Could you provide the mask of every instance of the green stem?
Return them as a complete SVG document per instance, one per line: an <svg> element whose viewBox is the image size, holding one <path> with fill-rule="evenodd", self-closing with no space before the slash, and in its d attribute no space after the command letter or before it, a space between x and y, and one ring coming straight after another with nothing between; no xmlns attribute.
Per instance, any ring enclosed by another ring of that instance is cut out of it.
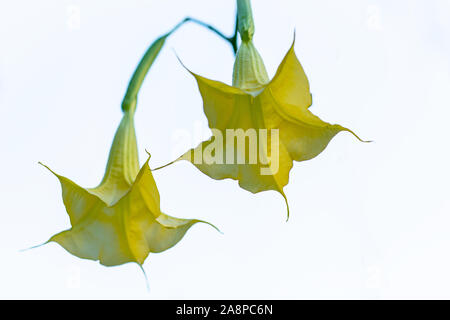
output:
<svg viewBox="0 0 450 320"><path fill-rule="evenodd" d="M236 24L234 36L228 37L224 34L214 27L197 19L187 17L176 25L173 29L153 42L149 49L148 49L139 63L130 81L124 98L122 104L122 109L125 113L130 110L134 111L136 107L138 93L149 70L159 53L168 37L185 23L188 22L192 22L204 27L211 31L229 43L232 47L234 54L237 52L237 31L238 29L236 17Z"/></svg>
<svg viewBox="0 0 450 320"><path fill-rule="evenodd" d="M132 77L130 81L124 98L122 104L122 110L125 112L130 111L134 112L137 102L137 96L147 73L163 46L166 39L170 34L169 32L156 40L150 47L145 54L141 60Z"/></svg>
<svg viewBox="0 0 450 320"><path fill-rule="evenodd" d="M214 27L197 19L188 17L186 18L185 18L184 22L190 22L188 21L195 23L208 29L213 32L224 40L228 42L231 46L233 50L234 54L236 54L237 50L237 26L236 26L234 35L230 37L229 37L224 34Z"/></svg>
<svg viewBox="0 0 450 320"><path fill-rule="evenodd" d="M230 38L234 53L236 56L238 49L238 16L236 13L235 26L234 35Z"/></svg>
<svg viewBox="0 0 450 320"><path fill-rule="evenodd" d="M250 0L237 0L237 7L238 25L238 29L241 36L242 41L251 41L255 30L252 12Z"/></svg>

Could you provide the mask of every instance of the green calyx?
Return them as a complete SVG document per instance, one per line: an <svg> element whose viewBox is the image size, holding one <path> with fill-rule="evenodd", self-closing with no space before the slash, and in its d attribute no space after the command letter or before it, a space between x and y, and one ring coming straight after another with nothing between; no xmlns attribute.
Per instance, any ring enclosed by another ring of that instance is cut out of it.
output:
<svg viewBox="0 0 450 320"><path fill-rule="evenodd" d="M238 28L242 41L241 45L237 53L233 71L233 86L249 91L253 91L258 90L269 82L269 78L265 66L261 57L254 45L252 40L255 28L254 25L251 7L250 0L237 0L237 6Z"/></svg>
<svg viewBox="0 0 450 320"><path fill-rule="evenodd" d="M249 91L258 90L269 82L269 78L263 61L252 41L242 42L242 43L237 53L233 71L233 86Z"/></svg>

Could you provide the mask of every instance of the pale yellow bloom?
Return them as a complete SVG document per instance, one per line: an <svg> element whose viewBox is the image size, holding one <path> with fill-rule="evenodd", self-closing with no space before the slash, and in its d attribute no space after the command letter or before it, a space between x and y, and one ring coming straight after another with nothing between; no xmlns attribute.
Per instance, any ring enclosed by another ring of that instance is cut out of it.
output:
<svg viewBox="0 0 450 320"><path fill-rule="evenodd" d="M288 183L290 171L294 161L304 161L314 158L324 150L332 138L341 131L347 131L358 137L350 130L340 125L324 122L309 110L312 100L308 79L295 53L293 43L271 81L268 76L263 62L252 41L254 29L249 1L238 0L239 29L242 41L235 60L232 87L221 82L208 79L193 73L198 85L203 101L204 112L208 120L209 127L214 130L211 140L205 141L176 160L188 160L204 173L214 179L222 179L229 178L238 180L241 187L253 193L269 190L278 191L286 199L283 189ZM263 157L259 156L257 163L227 163L226 158L229 153L248 159L251 155L246 145L237 145L229 141L224 142L223 160L214 162L205 160L212 145L219 139L226 136L226 130L251 130L259 131L263 129L269 131L278 130L278 140L271 141L271 134L264 143ZM199 161L195 154L204 154L203 161Z"/></svg>
<svg viewBox="0 0 450 320"><path fill-rule="evenodd" d="M72 225L70 229L57 234L50 238L49 242L54 241L76 256L84 259L99 260L101 264L108 266L119 265L128 262L135 262L142 265L150 252L156 253L161 252L170 248L180 241L188 229L194 224L203 221L192 219L180 219L169 216L161 212L159 193L147 161L139 171L135 132L133 123L134 111L126 111L114 138L104 178L98 187L90 189L82 188L67 178L54 173L61 183L63 200Z"/></svg>

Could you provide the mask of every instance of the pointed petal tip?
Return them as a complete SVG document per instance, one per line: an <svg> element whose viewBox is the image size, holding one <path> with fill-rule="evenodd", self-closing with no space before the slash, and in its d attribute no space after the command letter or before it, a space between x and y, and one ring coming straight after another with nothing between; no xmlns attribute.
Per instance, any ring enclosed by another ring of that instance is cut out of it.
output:
<svg viewBox="0 0 450 320"><path fill-rule="evenodd" d="M46 165L39 161L38 164L44 167L45 168L57 177L59 178L60 176Z"/></svg>
<svg viewBox="0 0 450 320"><path fill-rule="evenodd" d="M196 222L204 223L212 227L221 234L224 235L224 233L217 227L213 224L206 221L200 220L196 220Z"/></svg>
<svg viewBox="0 0 450 320"><path fill-rule="evenodd" d="M359 137L356 133L349 129L338 125L338 126L341 131L345 131L350 133L361 142L366 143L370 143L375 141L372 140L364 140Z"/></svg>
<svg viewBox="0 0 450 320"><path fill-rule="evenodd" d="M284 192L283 189L280 193L283 197L285 201L287 209L287 215L286 222L288 222L290 217L290 210L288 201L287 197Z"/></svg>
<svg viewBox="0 0 450 320"><path fill-rule="evenodd" d="M192 225L190 226L192 226L197 223L202 223L210 226L216 230L218 232L223 235L224 233L217 227L213 224L209 222L203 220L195 219L190 220L192 221Z"/></svg>
<svg viewBox="0 0 450 320"><path fill-rule="evenodd" d="M145 151L146 152L148 156L146 161L144 165L144 166L147 165L149 166L149 162L151 158L151 154L150 153L146 148Z"/></svg>
<svg viewBox="0 0 450 320"><path fill-rule="evenodd" d="M45 242L34 246L28 247L30 248L20 249L19 252L23 252L33 249L38 248L47 244L52 240L48 240Z"/></svg>
<svg viewBox="0 0 450 320"><path fill-rule="evenodd" d="M183 62L176 52L174 48L173 51L180 64L181 64L183 68L193 75L195 77L196 77L198 76L194 73L188 68L187 67Z"/></svg>
<svg viewBox="0 0 450 320"><path fill-rule="evenodd" d="M150 169L152 172L155 171L162 169L171 165L180 160L180 158L177 159L166 164L153 169Z"/></svg>
<svg viewBox="0 0 450 320"><path fill-rule="evenodd" d="M286 52L288 53L292 51L294 51L295 54L294 46L295 48L296 38L296 28L294 28L293 35L292 43L288 51Z"/></svg>
<svg viewBox="0 0 450 320"><path fill-rule="evenodd" d="M136 263L139 267L142 272L143 273L146 286L147 292L150 293L150 287L148 278L144 268L143 269L143 264L142 264L138 262L136 262Z"/></svg>
<svg viewBox="0 0 450 320"><path fill-rule="evenodd" d="M40 161L38 161L38 164L48 169L48 166L47 166Z"/></svg>
<svg viewBox="0 0 450 320"><path fill-rule="evenodd" d="M179 56L178 56L175 51L175 54L178 60L184 69L192 75L197 81L201 81L203 79L207 79L192 71L184 64Z"/></svg>

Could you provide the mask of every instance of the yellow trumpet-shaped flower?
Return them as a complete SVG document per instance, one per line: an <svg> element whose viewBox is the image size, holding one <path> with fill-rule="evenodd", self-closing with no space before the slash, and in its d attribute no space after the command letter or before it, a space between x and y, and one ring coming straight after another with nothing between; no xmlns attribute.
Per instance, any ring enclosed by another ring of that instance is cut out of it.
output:
<svg viewBox="0 0 450 320"><path fill-rule="evenodd" d="M272 80L268 76L263 62L252 41L254 29L249 0L238 0L238 28L242 41L235 60L232 86L216 81L210 80L196 74L192 73L196 80L203 100L203 108L213 135L211 139L190 150L175 161L182 160L190 161L203 173L214 179L222 179L229 178L238 180L241 187L253 193L269 190L278 191L286 199L283 189L288 183L289 173L295 161L304 161L314 158L324 150L332 138L341 131L348 131L355 135L351 130L336 124L331 124L323 121L308 109L312 103L308 79L295 53L293 44L285 56Z"/></svg>
<svg viewBox="0 0 450 320"><path fill-rule="evenodd" d="M53 241L59 244L75 256L86 259L99 260L101 264L108 266L119 265L128 262L136 262L141 266L150 252L157 253L167 250L179 242L187 231L193 224L204 221L192 219L180 219L169 216L160 211L160 196L147 161L139 171L134 125L132 112L126 111L114 138L104 178L98 187L89 189L82 188L69 179L53 172L61 183L63 200L70 219L71 229L59 233L50 238L49 242Z"/></svg>
<svg viewBox="0 0 450 320"><path fill-rule="evenodd" d="M191 226L198 222L205 222L194 219L181 219L168 216L160 211L160 196L148 164L148 159L139 170L137 146L134 124L134 117L138 92L146 74L162 47L169 33L155 41L142 60L131 81L122 106L124 114L113 141L104 177L97 188L82 188L69 179L53 172L61 183L63 200L67 212L70 218L71 228L53 236L47 242L56 242L72 254L81 258L95 260L106 266L114 266L129 262L135 262L141 266L150 252L157 253L167 250L179 242Z"/></svg>

